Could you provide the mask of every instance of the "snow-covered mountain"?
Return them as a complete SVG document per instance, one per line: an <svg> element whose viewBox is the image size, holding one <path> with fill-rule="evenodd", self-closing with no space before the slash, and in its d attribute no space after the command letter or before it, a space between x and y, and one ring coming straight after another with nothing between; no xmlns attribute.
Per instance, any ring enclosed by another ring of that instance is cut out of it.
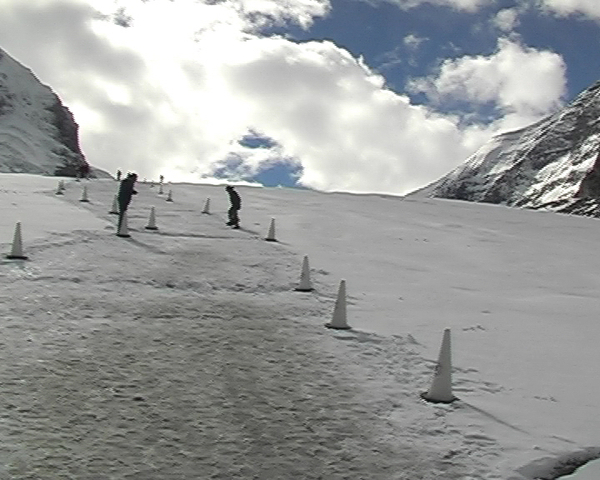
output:
<svg viewBox="0 0 600 480"><path fill-rule="evenodd" d="M78 126L68 108L63 105L59 97L47 86L42 84L32 72L0 49L0 172L29 173L48 175L73 175L79 166L86 161L79 145ZM103 172L93 169L93 173L102 176Z"/></svg>
<svg viewBox="0 0 600 480"><path fill-rule="evenodd" d="M587 215L600 216L600 80L579 95L571 104L555 114L537 123L522 129L496 136L458 167L442 178L415 193L420 196L438 197L490 203Z"/></svg>

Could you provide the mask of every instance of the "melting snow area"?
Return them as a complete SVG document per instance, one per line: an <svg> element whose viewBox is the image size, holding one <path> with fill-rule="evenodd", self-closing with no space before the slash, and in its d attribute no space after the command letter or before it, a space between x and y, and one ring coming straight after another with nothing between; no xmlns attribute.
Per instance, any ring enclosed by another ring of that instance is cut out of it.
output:
<svg viewBox="0 0 600 480"><path fill-rule="evenodd" d="M160 195L157 187L139 183L129 211L130 239L115 236L116 216L109 213L118 184L112 180L67 181L65 195L55 195L58 178L0 174L0 247L10 252L16 223L21 221L24 260L0 260L1 292L0 479L281 479L526 480L555 478L600 455L599 381L600 291L599 221L592 219L436 199L409 199L377 195L327 194L294 189L240 187L242 230L226 228L227 194L221 186L172 184ZM457 402L432 405L419 397L431 385L443 332L448 327L452 334L453 390ZM348 332L328 329L341 279L346 279ZM303 256L308 254L313 292L296 292ZM155 206L158 231L146 230L151 206ZM272 218L276 221L276 242L264 241ZM200 213L208 197L212 213ZM81 202L83 185L91 202ZM171 188L173 202L165 201Z"/></svg>

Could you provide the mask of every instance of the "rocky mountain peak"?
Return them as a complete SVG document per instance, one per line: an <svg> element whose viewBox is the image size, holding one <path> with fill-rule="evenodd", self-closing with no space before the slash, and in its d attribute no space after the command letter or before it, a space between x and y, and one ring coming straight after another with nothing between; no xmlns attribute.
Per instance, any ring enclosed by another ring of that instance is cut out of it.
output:
<svg viewBox="0 0 600 480"><path fill-rule="evenodd" d="M528 127L494 137L461 165L437 181L415 194L479 202L483 202L588 215L600 216L600 82L597 82L578 96L572 103L553 115Z"/></svg>
<svg viewBox="0 0 600 480"><path fill-rule="evenodd" d="M32 72L14 59L0 48L0 172L27 173L50 175L74 175L80 165L86 161L79 145L78 126L72 114L50 87L42 84Z"/></svg>

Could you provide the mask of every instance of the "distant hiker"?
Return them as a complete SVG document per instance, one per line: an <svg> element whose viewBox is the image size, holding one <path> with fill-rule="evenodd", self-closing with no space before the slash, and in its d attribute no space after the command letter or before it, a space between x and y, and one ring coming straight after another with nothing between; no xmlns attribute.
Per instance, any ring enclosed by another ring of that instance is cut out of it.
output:
<svg viewBox="0 0 600 480"><path fill-rule="evenodd" d="M121 180L121 176L122 174L121 170L117 170L116 176L116 180L119 181Z"/></svg>
<svg viewBox="0 0 600 480"><path fill-rule="evenodd" d="M164 176L162 175L159 176L160 184L163 184L164 180Z"/></svg>
<svg viewBox="0 0 600 480"><path fill-rule="evenodd" d="M79 166L79 176L81 179L88 178L90 171L90 167L88 163L86 161Z"/></svg>
<svg viewBox="0 0 600 480"><path fill-rule="evenodd" d="M119 190L118 194L119 214L117 232L120 230L123 217L127 209L133 195L137 194L137 192L134 188L137 178L137 174L133 173L128 173L127 177L121 181Z"/></svg>
<svg viewBox="0 0 600 480"><path fill-rule="evenodd" d="M228 215L229 221L225 224L232 227L239 230L239 221L238 212L241 208L241 200L239 194L235 191L233 186L229 185L225 187L225 188L229 196L230 204L231 205L228 211Z"/></svg>

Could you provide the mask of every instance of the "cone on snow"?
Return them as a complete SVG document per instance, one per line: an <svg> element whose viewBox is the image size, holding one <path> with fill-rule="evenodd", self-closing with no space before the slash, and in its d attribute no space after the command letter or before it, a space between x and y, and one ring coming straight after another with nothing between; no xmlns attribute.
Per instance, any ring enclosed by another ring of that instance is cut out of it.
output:
<svg viewBox="0 0 600 480"><path fill-rule="evenodd" d="M351 328L347 323L346 314L346 285L345 280L341 280L335 305L333 315L332 321L324 326L335 329L347 330Z"/></svg>
<svg viewBox="0 0 600 480"><path fill-rule="evenodd" d="M272 218L271 221L267 236L265 239L265 240L270 241L277 241L275 237L275 220L276 219Z"/></svg>
<svg viewBox="0 0 600 480"><path fill-rule="evenodd" d="M59 181L58 184L57 189L55 194L58 195L63 195L63 187L61 181Z"/></svg>
<svg viewBox="0 0 600 480"><path fill-rule="evenodd" d="M80 200L80 202L89 202L87 190L87 186L83 186L82 196Z"/></svg>
<svg viewBox="0 0 600 480"><path fill-rule="evenodd" d="M436 366L433 380L429 391L421 394L421 396L424 400L435 403L450 403L457 399L452 392L452 385L451 372L452 368L451 361L451 344L450 329L445 329L442 343L439 354L438 362Z"/></svg>
<svg viewBox="0 0 600 480"><path fill-rule="evenodd" d="M158 194L162 194L164 193L163 189L163 185L161 182L159 185L159 189Z"/></svg>
<svg viewBox="0 0 600 480"><path fill-rule="evenodd" d="M12 247L11 249L11 253L6 256L6 258L11 259L18 259L25 260L29 258L24 255L23 251L21 231L21 223L17 222L15 229Z"/></svg>
<svg viewBox="0 0 600 480"><path fill-rule="evenodd" d="M117 195L115 195L113 201L111 210L108 212L111 214L119 214L118 205L118 199Z"/></svg>
<svg viewBox="0 0 600 480"><path fill-rule="evenodd" d="M168 195L166 201L171 202L173 202L172 195L172 190L169 190Z"/></svg>
<svg viewBox="0 0 600 480"><path fill-rule="evenodd" d="M121 224L117 233L117 236L124 238L128 238L132 235L129 234L128 228L127 215L124 211L122 219Z"/></svg>
<svg viewBox="0 0 600 480"><path fill-rule="evenodd" d="M304 256L300 278L300 282L297 288L295 288L296 291L305 292L309 292L313 290L310 279L310 271L309 267L308 256Z"/></svg>
<svg viewBox="0 0 600 480"><path fill-rule="evenodd" d="M156 225L155 212L155 208L153 205L151 208L148 225L144 228L150 230L158 230L158 228Z"/></svg>
<svg viewBox="0 0 600 480"><path fill-rule="evenodd" d="M207 198L203 209L201 213L204 214L210 214L210 198Z"/></svg>

